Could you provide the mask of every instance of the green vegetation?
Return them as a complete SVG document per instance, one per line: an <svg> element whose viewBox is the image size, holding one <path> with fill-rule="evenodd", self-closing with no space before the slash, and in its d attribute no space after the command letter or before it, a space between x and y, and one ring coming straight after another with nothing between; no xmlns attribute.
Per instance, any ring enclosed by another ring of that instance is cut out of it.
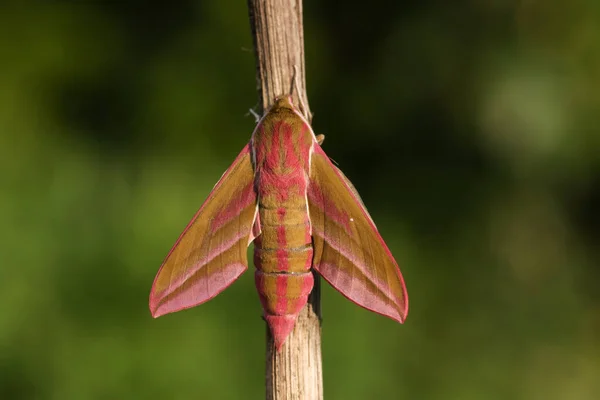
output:
<svg viewBox="0 0 600 400"><path fill-rule="evenodd" d="M305 1L308 93L316 132L328 136L323 146L354 183L404 271L412 306L404 327L356 307L323 283L323 343L325 394L328 399L592 400L600 398L600 134L600 3L594 0L529 2L506 1L336 2ZM132 0L121 2L8 2L0 12L0 272L0 399L258 399L263 397L265 328L251 272L214 300L198 308L153 320L146 306L151 283L165 254L220 176L249 138L255 121L246 111L257 103L254 62L245 1L185 1L168 6Z"/></svg>

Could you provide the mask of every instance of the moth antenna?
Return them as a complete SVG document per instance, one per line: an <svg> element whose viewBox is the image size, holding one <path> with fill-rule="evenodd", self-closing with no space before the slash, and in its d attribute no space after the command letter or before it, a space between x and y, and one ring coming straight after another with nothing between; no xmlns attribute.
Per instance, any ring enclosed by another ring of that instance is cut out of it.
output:
<svg viewBox="0 0 600 400"><path fill-rule="evenodd" d="M307 120L310 120L311 115L305 102L301 92L300 89L298 78L298 66L294 64L294 73L292 81L292 86L290 92L291 93L293 93L293 89L295 88L298 94L298 96L300 103L299 105L304 115Z"/></svg>

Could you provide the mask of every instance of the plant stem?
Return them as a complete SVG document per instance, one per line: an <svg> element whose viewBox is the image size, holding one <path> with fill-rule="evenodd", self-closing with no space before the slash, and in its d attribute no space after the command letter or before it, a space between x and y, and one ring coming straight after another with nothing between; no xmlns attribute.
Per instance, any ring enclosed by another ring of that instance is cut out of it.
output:
<svg viewBox="0 0 600 400"><path fill-rule="evenodd" d="M277 96L292 94L295 105L304 105L310 121L305 85L304 48L301 0L248 0L249 14L257 65L257 78L260 96L263 111L269 108ZM320 278L315 273L315 284L307 305L299 315L293 332L289 335L280 351L276 351L270 331L267 326L266 381L266 400L323 400L320 315Z"/></svg>

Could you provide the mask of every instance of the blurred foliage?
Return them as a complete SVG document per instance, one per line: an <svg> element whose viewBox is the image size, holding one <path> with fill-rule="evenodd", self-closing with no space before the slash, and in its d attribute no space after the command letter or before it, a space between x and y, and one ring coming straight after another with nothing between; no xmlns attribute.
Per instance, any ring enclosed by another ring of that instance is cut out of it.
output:
<svg viewBox="0 0 600 400"><path fill-rule="evenodd" d="M401 266L410 292L411 311L404 327L358 308L323 284L323 346L326 399L501 399L588 400L600 398L600 134L600 3L594 0L559 1L503 0L327 2L306 0L305 11L308 90L316 132L326 134L325 149L354 182ZM0 291L0 399L221 399L262 398L264 381L264 326L251 272L214 300L198 308L153 320L146 306L149 290L158 266L183 227L249 137L255 123L246 111L257 103L253 53L245 2L187 0L168 4L132 0L116 2L4 2L0 14L0 251L2 255Z"/></svg>

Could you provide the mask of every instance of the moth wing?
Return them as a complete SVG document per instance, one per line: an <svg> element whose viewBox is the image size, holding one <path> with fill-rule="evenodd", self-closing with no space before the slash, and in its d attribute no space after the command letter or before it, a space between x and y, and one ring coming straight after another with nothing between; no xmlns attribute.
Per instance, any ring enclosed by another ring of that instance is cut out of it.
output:
<svg viewBox="0 0 600 400"><path fill-rule="evenodd" d="M151 312L154 317L192 307L210 300L234 282L247 268L247 246L260 232L253 228L257 215L257 205L254 184L254 172L251 160L250 146L247 145L220 179L170 251L157 274L151 290L149 303Z"/></svg>
<svg viewBox="0 0 600 400"><path fill-rule="evenodd" d="M405 319L408 311L408 298L404 281L397 264L390 251L378 232L370 216L353 186L340 170L334 166L319 145L315 143L311 161L311 171L308 192L308 202L311 222L314 251L313 268L340 293L358 305L402 323Z"/></svg>

